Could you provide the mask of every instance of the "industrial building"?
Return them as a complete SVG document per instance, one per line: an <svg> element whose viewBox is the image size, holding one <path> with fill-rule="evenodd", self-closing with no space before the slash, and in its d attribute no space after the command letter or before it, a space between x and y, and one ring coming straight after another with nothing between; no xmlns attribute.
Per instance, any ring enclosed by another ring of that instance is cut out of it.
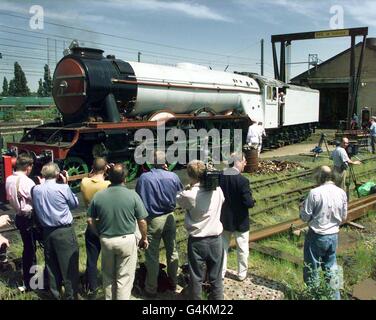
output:
<svg viewBox="0 0 376 320"><path fill-rule="evenodd" d="M302 85L306 85L320 91L320 125L323 127L328 127L337 128L341 120L346 120L347 116L348 105L350 64L349 65L351 49L349 48L317 66L291 79L291 83ZM363 122L368 120L369 116L376 115L376 38L368 38L366 42L366 46L364 54L364 59L359 89L356 104L356 113ZM357 43L355 50L356 61L359 61L362 47L362 43Z"/></svg>

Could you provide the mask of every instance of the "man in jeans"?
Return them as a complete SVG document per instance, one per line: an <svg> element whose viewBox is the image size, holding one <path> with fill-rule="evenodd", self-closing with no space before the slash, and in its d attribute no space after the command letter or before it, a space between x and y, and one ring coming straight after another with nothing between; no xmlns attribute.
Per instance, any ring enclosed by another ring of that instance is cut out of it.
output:
<svg viewBox="0 0 376 320"><path fill-rule="evenodd" d="M186 209L185 222L185 227L189 235L188 242L188 259L190 279L189 288L191 300L202 300L202 285L205 279L205 269L207 274L210 287L209 300L223 300L223 289L222 272L224 251L222 237L223 226L220 220L222 206L225 199L222 191L219 186L214 190L207 190L204 186L206 166L203 161L193 160L187 165L187 172L190 179L190 185L183 191L178 194L177 199L177 203L184 209Z"/></svg>
<svg viewBox="0 0 376 320"><path fill-rule="evenodd" d="M23 275L24 289L31 290L30 285L30 279L34 275L30 273L32 265L36 265L36 240L33 233L32 226L33 222L32 221L33 207L32 203L31 190L36 184L28 177L33 169L33 159L27 155L20 155L16 161L16 171L6 179L6 188L7 198L11 206L16 212L15 224L20 233L23 244L22 263Z"/></svg>
<svg viewBox="0 0 376 320"><path fill-rule="evenodd" d="M311 190L305 202L301 205L300 216L303 221L307 222L309 226L309 230L304 243L304 268L303 270L305 283L309 286L314 286L318 283L319 269L321 266L329 283L338 271L336 259L336 252L338 241L339 226L347 219L347 198L346 193L332 182L332 172L329 167L323 166L318 169L316 173L316 177L317 183L321 186ZM334 292L333 299L340 300L340 295L339 288L332 288Z"/></svg>
<svg viewBox="0 0 376 320"><path fill-rule="evenodd" d="M145 264L147 271L145 286L145 293L147 297L152 298L156 296L158 287L159 261L159 248L161 239L163 239L166 251L167 271L170 282L170 288L175 292L178 267L178 254L176 244L176 223L174 215L174 211L176 206L176 196L179 191L184 190L180 180L176 174L166 170L166 164L165 153L161 151L156 151L154 157L155 167L150 172L142 174L137 183L136 187L136 191L140 196L144 204L149 215L147 220L148 222L148 237L150 245L145 254Z"/></svg>
<svg viewBox="0 0 376 320"><path fill-rule="evenodd" d="M95 298L98 285L97 282L97 263L101 248L99 237L95 234L89 226L88 226L85 232L85 243L87 256L86 277L87 285L91 298ZM91 175L82 179L80 187L86 207L88 207L92 199L97 192L105 189L109 186L111 182L105 179L105 174L107 163L104 158L96 158L93 162ZM92 224L91 218L88 218L88 224Z"/></svg>
<svg viewBox="0 0 376 320"><path fill-rule="evenodd" d="M57 164L51 162L43 166L41 173L46 180L43 184L35 186L32 193L34 207L40 223L43 228L45 258L49 279L51 294L57 299L62 298L60 294L62 285L65 290L65 298L68 300L78 299L78 293L79 271L78 265L79 261L79 250L76 236L74 228L72 224L73 218L71 210L77 208L79 203L77 198L68 186L67 172L61 173Z"/></svg>
<svg viewBox="0 0 376 320"><path fill-rule="evenodd" d="M102 268L103 284L106 300L129 300L133 286L138 255L137 250L137 239L135 234L137 221L141 235L139 246L146 250L148 246L148 242L146 233L147 225L145 220L147 213L141 199L137 193L125 187L126 170L122 164L118 164L109 170L109 179L111 184L107 189L97 192L92 200L88 211L88 215L91 219L88 224L100 237L102 253Z"/></svg>

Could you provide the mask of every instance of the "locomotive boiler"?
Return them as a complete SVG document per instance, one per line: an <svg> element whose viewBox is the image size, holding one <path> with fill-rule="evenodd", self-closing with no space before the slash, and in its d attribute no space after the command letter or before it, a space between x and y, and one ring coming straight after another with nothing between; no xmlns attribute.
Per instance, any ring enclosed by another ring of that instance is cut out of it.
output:
<svg viewBox="0 0 376 320"><path fill-rule="evenodd" d="M167 128L178 128L184 131L194 128L199 129L243 129L245 137L249 123L249 119L264 123L268 136L265 146L269 147L299 141L309 136L314 124L318 121L319 99L318 91L290 85L249 73L234 73L215 71L205 67L185 63L179 64L175 67L125 61L117 59L111 55L104 56L102 50L76 47L58 62L53 77L53 96L57 107L61 114L61 120L26 131L20 142L7 144L9 149L30 153L38 160L48 157L59 163L72 176L76 176L77 182L72 186L77 188L79 179L86 175L95 156L106 156L109 161L126 163L129 170L128 180L135 178L141 169L146 170L148 166L141 166L134 162L134 152L137 146L134 137L136 130L146 128L155 131L162 125ZM282 91L286 94L283 104L278 101L278 94ZM171 171L177 163L170 163ZM226 143L233 144L233 137Z"/></svg>

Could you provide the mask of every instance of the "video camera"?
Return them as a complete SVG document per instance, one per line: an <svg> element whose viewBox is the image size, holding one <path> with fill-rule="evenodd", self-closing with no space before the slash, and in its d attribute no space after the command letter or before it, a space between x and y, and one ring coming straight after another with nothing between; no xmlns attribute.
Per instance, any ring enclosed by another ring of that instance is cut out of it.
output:
<svg viewBox="0 0 376 320"><path fill-rule="evenodd" d="M220 176L222 175L222 171L220 171L213 169L206 169L204 176L203 183L205 190L210 191L214 191L220 185L219 180L220 182Z"/></svg>
<svg viewBox="0 0 376 320"><path fill-rule="evenodd" d="M359 151L359 146L357 142L350 142L348 146L347 150L346 150L350 158L352 158L354 156L358 155Z"/></svg>

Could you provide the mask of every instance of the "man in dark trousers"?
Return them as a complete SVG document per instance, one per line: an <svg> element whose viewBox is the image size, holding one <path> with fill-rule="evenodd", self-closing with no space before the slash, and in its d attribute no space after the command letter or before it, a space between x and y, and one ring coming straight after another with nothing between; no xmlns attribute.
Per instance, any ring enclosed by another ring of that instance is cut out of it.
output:
<svg viewBox="0 0 376 320"><path fill-rule="evenodd" d="M15 224L20 233L23 245L22 262L24 290L31 290L30 281L33 275L31 272L31 267L37 264L36 257L36 240L32 228L33 222L32 218L33 212L33 207L32 203L31 190L36 184L28 177L32 171L34 162L30 155L20 155L16 161L16 169L13 175L9 176L6 181L6 188L7 198L10 204L16 213Z"/></svg>
<svg viewBox="0 0 376 320"><path fill-rule="evenodd" d="M89 226L88 227L85 232L85 242L87 257L87 262L85 274L87 288L89 292L89 296L92 300L95 298L98 286L97 281L97 263L101 249L100 241L99 237L95 234ZM85 177L81 182L80 188L86 207L88 207L92 199L97 192L106 189L112 182L105 180L105 176L107 161L103 158L99 157L94 159L92 167L92 171L89 177ZM88 224L92 223L90 216L88 219Z"/></svg>
<svg viewBox="0 0 376 320"><path fill-rule="evenodd" d="M249 249L249 230L250 226L249 209L254 207L255 202L252 197L249 180L241 175L247 163L243 154L232 153L230 160L232 167L224 171L220 179L220 185L225 197L225 201L222 208L221 216L221 220L224 230L222 236L224 244L224 261L223 265L222 278L225 277L227 266L227 254L232 234L234 235L237 247L238 263L238 280L241 281L245 280L247 276Z"/></svg>
<svg viewBox="0 0 376 320"><path fill-rule="evenodd" d="M42 184L35 186L32 192L33 205L40 223L43 228L45 259L48 273L51 292L56 299L60 299L61 286L64 286L66 299L72 300L78 298L79 262L79 249L73 225L73 218L71 210L77 208L79 203L77 198L69 188L66 173L62 174L57 164L51 162L43 166L41 173L46 182Z"/></svg>
<svg viewBox="0 0 376 320"><path fill-rule="evenodd" d="M155 151L154 158L155 167L150 172L142 174L137 183L136 187L136 191L140 196L148 213L147 224L147 229L148 239L150 244L145 253L145 264L147 271L145 286L145 295L150 298L156 297L158 286L159 262L159 249L161 240L163 240L166 251L167 271L169 277L170 289L175 292L177 279L178 265L178 254L176 242L176 223L174 213L177 193L183 190L183 186L179 178L175 173L165 170L166 164L166 154L162 151Z"/></svg>

